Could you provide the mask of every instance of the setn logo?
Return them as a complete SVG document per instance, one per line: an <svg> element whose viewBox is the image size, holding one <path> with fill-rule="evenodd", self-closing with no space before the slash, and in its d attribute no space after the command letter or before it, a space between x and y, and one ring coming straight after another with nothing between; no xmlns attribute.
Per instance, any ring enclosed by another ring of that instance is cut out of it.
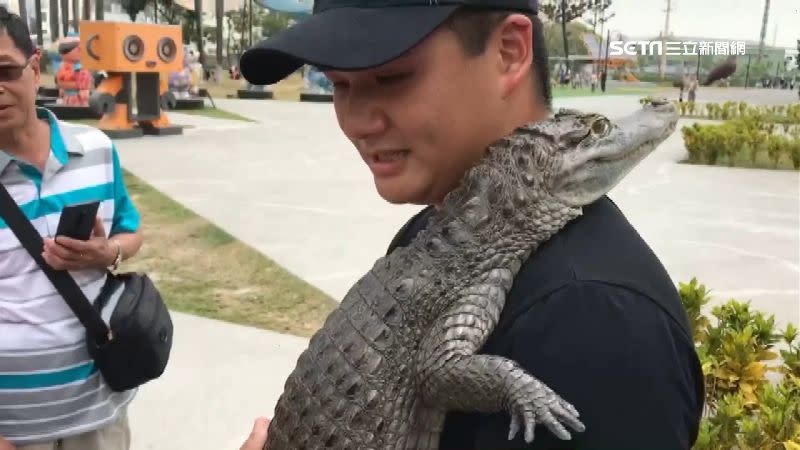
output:
<svg viewBox="0 0 800 450"><path fill-rule="evenodd" d="M652 55L659 56L666 55L670 56L705 55L744 55L746 50L746 46L744 41L665 41L658 40L646 41L625 41L618 40L609 42L609 56L620 56L624 55L633 56L648 56Z"/></svg>

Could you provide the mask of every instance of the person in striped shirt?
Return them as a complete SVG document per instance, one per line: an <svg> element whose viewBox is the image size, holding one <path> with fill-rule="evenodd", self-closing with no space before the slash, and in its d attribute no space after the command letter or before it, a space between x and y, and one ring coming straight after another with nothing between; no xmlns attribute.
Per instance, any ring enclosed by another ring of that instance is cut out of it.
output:
<svg viewBox="0 0 800 450"><path fill-rule="evenodd" d="M48 109L36 107L35 99L40 77L40 54L34 49L26 23L0 6L0 181L44 239L43 259L56 270L68 270L90 301L95 299L106 280L106 269L137 253L142 243L139 231L140 217L126 190L116 149L110 139L97 128L61 122ZM127 421L127 409L136 391L114 392L107 386L87 352L84 328L52 284L5 223L0 219L0 448L24 450L121 450L130 448L130 432ZM65 206L96 201L100 204L92 236L87 242L55 235L62 210ZM121 292L121 287L112 296L102 315L107 322Z"/></svg>

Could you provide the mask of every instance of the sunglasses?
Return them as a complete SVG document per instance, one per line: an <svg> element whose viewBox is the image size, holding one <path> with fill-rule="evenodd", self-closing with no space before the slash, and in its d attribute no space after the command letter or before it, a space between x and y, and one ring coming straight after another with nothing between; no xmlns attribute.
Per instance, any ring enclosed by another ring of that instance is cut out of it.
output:
<svg viewBox="0 0 800 450"><path fill-rule="evenodd" d="M28 59L24 65L0 65L0 82L10 82L15 81L20 78L24 70L31 64L32 58L28 58Z"/></svg>

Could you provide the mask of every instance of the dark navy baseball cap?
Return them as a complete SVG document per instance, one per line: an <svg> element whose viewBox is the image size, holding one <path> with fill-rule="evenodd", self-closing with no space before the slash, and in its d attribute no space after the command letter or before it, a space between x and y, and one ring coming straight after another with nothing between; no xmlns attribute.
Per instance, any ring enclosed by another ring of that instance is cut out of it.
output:
<svg viewBox="0 0 800 450"><path fill-rule="evenodd" d="M240 62L240 74L250 83L256 85L275 84L307 63L322 70L362 70L382 65L402 55L424 39L460 8L475 8L537 14L539 0L315 0L312 15L284 31L257 44L243 53Z"/></svg>

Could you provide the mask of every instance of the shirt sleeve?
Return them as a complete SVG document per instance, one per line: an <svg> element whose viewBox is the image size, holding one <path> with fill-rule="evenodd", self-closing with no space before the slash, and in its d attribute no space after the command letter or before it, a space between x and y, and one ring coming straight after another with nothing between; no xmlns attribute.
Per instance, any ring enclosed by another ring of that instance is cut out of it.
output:
<svg viewBox="0 0 800 450"><path fill-rule="evenodd" d="M540 301L517 318L509 331L510 357L577 408L586 427L583 433L572 432L573 441L560 441L543 426L536 426L534 443L526 445L520 432L514 441L508 441L509 418L507 414L493 414L478 422L473 449L506 449L551 450L555 449L586 450L612 449L617 450L689 450L696 438L702 407L702 394L698 397L698 385L702 380L694 347L680 327L649 298L626 288L598 282L574 281Z"/></svg>
<svg viewBox="0 0 800 450"><path fill-rule="evenodd" d="M114 215L110 235L122 233L132 233L137 231L140 225L140 215L132 201L128 193L125 185L119 157L116 147L112 145L113 176L114 178Z"/></svg>

